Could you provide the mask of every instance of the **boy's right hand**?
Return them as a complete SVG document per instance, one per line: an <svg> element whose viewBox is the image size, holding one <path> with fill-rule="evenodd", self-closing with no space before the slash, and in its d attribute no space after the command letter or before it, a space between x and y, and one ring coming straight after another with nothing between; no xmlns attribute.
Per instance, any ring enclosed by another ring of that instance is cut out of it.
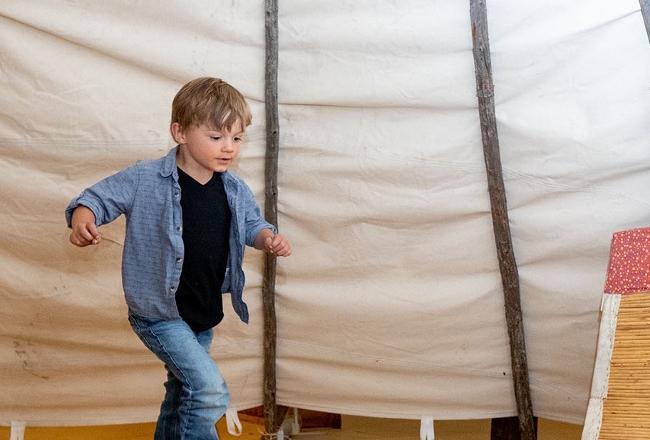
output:
<svg viewBox="0 0 650 440"><path fill-rule="evenodd" d="M95 223L95 217L93 212L88 208L84 206L78 206L73 213L71 224L72 231L69 238L70 242L78 247L82 247L99 244L101 240L101 235Z"/></svg>

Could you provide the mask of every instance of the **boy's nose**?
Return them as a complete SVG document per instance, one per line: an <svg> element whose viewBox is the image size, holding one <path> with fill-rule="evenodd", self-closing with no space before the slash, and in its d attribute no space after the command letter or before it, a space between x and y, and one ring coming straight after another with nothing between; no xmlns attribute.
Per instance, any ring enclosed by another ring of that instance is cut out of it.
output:
<svg viewBox="0 0 650 440"><path fill-rule="evenodd" d="M229 152L233 151L233 147L234 143L232 140L226 139L225 138L222 149L224 151Z"/></svg>

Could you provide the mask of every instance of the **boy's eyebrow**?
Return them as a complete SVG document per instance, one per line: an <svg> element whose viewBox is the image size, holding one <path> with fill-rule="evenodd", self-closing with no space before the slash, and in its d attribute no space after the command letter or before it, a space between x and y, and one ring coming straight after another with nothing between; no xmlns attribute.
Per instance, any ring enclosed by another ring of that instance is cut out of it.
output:
<svg viewBox="0 0 650 440"><path fill-rule="evenodd" d="M221 134L222 134L228 130L222 129L212 128L208 128L207 131L210 132L215 132ZM243 130L241 131L232 133L232 134L237 136L241 136L245 134L245 130Z"/></svg>

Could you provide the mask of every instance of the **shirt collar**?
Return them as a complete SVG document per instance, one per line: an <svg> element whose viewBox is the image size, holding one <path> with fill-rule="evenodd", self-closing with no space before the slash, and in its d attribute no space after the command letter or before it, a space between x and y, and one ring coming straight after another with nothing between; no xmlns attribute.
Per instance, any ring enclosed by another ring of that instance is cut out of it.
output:
<svg viewBox="0 0 650 440"><path fill-rule="evenodd" d="M171 149L168 153L163 159L161 167L160 173L162 177L168 177L171 175L176 181L178 178L176 160L176 155L180 146L175 146L177 147Z"/></svg>

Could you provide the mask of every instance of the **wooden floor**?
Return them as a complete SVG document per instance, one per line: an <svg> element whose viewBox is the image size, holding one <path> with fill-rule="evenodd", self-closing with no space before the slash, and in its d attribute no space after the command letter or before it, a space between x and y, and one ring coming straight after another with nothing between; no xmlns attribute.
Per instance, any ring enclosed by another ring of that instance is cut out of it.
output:
<svg viewBox="0 0 650 440"><path fill-rule="evenodd" d="M305 430L291 436L291 440L419 440L420 421L412 420L382 419L342 415L342 429L316 428ZM24 440L153 440L154 423L143 424L118 425L91 427L56 427L52 428L26 427ZM490 440L490 420L471 420L469 421L436 421L434 425L436 440ZM538 440L581 440L582 426L539 419ZM220 421L217 427L221 440L260 440L263 426L242 417L243 433L238 437L228 434L224 420ZM0 440L10 440L10 427L0 427Z"/></svg>

